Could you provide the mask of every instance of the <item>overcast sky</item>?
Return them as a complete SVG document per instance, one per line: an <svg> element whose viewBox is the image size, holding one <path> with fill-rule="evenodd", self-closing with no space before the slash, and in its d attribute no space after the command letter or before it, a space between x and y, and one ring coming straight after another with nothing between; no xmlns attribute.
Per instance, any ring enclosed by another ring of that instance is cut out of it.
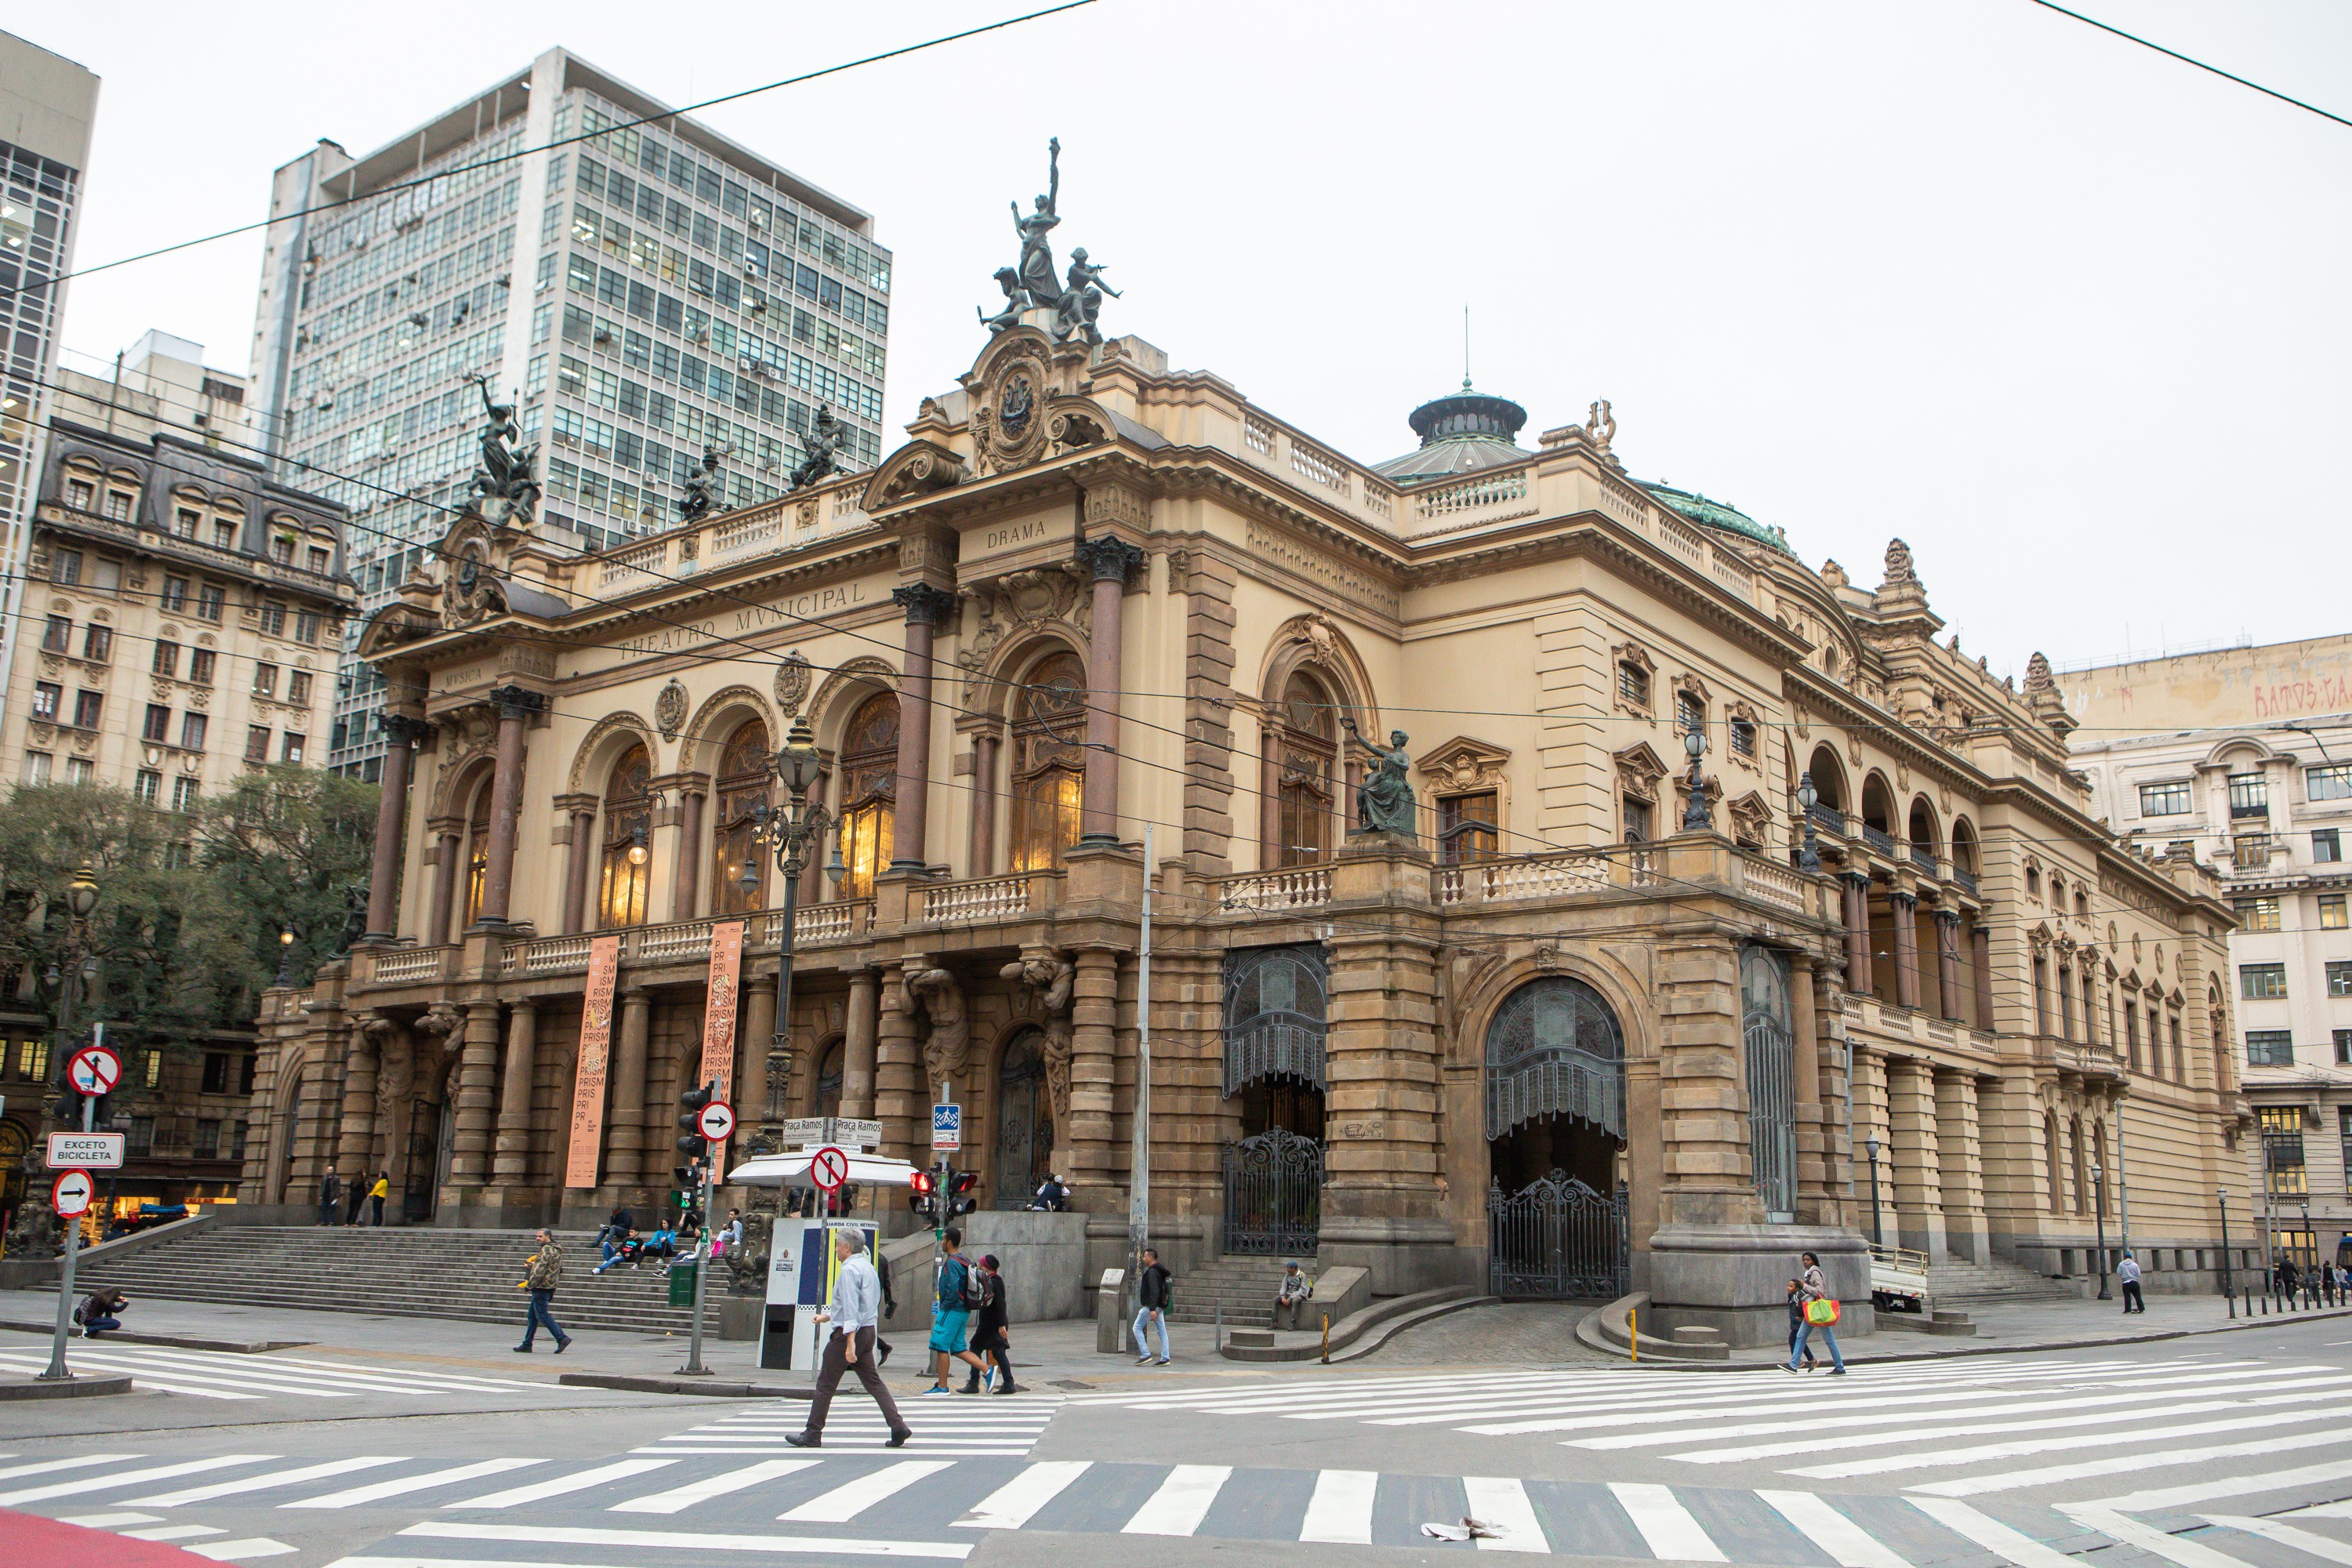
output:
<svg viewBox="0 0 2352 1568"><path fill-rule="evenodd" d="M1727 501L1873 584L1890 535L1909 541L1937 610L2002 673L2040 647L2061 664L2249 635L2263 642L2347 630L2347 425L2352 425L2352 131L2019 0L1387 5L1101 0L1087 8L709 111L717 128L872 212L897 259L887 424L966 368L985 340L971 315L1016 252L1005 204L1043 189L1046 137L1064 141L1060 254L1083 244L1127 292L1104 316L1363 461L1409 448L1408 411L1460 383L1465 304L1475 382L1529 409L1524 443L1612 398L1628 469ZM0 26L94 69L104 80L78 260L85 266L261 216L270 172L323 136L364 154L559 43L667 103L684 104L1029 9L1021 4L494 5L10 4ZM2076 8L2334 111L2352 116L2352 6L2336 0L2084 0ZM260 242L255 234L77 281L68 301L66 363L89 369L154 326L205 342L212 363L247 367Z"/></svg>

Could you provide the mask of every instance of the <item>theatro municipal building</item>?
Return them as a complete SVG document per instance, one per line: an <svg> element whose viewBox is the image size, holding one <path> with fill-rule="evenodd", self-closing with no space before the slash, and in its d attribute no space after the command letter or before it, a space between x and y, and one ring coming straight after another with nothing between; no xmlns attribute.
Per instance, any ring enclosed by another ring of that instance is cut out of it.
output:
<svg viewBox="0 0 2352 1568"><path fill-rule="evenodd" d="M309 1214L326 1171L390 1170L396 1214L434 1226L583 1225L669 1187L678 1092L715 1076L741 1116L735 1156L799 1116L877 1119L887 1153L928 1163L933 1100L955 1101L983 1206L1015 1207L1058 1172L1106 1263L1123 1253L1137 1150L1149 1149L1149 1230L1180 1273L1232 1254L1364 1267L1381 1296L1456 1283L1523 1298L1652 1294L1659 1321L1774 1340L1797 1250L1818 1250L1845 1297L1864 1300L1870 1238L1948 1266L2084 1279L2127 1236L2155 1289L2214 1289L2248 1179L2222 942L2233 919L2205 868L2119 842L2067 763L2068 714L2040 654L2017 689L1943 631L1926 588L1941 544L1850 573L1718 500L1638 478L1608 407L1531 433L1520 405L1466 385L1410 411L1404 455L1363 462L1137 337L1105 335L1099 272L1076 251L1066 279L1027 220L968 372L922 400L904 442L870 472L838 472L821 433L782 500L724 511L691 485L677 523L584 555L536 532L532 456L488 431L480 494L361 645L390 685L384 791L366 936L301 988L270 994L243 1204ZM804 726L814 777L797 802L779 754ZM791 912L780 849L805 860Z"/></svg>

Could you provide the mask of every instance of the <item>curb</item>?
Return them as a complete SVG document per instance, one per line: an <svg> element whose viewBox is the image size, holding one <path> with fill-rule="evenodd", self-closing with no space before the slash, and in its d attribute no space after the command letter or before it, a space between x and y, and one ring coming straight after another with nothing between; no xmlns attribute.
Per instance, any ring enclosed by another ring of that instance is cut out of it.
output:
<svg viewBox="0 0 2352 1568"><path fill-rule="evenodd" d="M133 1393L133 1378L128 1374L95 1376L78 1374L67 1381L45 1382L35 1380L0 1382L0 1401L54 1399L122 1394Z"/></svg>
<svg viewBox="0 0 2352 1568"><path fill-rule="evenodd" d="M2272 1329L2309 1321L2352 1319L2352 1308L2334 1308L2238 1320L2212 1325L2121 1335L2108 1334L2007 1344L1979 1344L1937 1351L1924 1351L1882 1354L1864 1352L1845 1357L1849 1365L1947 1360L1962 1356L2030 1353L2036 1352L2130 1345L2255 1329ZM1727 1363L1654 1363L1661 1370L1704 1372L1751 1372L1774 1370L1785 1363L1776 1361Z"/></svg>
<svg viewBox="0 0 2352 1568"><path fill-rule="evenodd" d="M1370 1357L1402 1331L1451 1315L1476 1308L1501 1304L1498 1296L1472 1296L1439 1302L1410 1312L1399 1314L1380 1324L1366 1327L1367 1342L1351 1345L1345 1354L1334 1354L1329 1364L1337 1365Z"/></svg>
<svg viewBox="0 0 2352 1568"><path fill-rule="evenodd" d="M562 1373L557 1381L563 1385L601 1388L623 1391L729 1398L768 1398L808 1401L814 1398L814 1388L725 1381L712 1381L679 1376L672 1377L583 1372Z"/></svg>
<svg viewBox="0 0 2352 1568"><path fill-rule="evenodd" d="M300 1341L236 1342L196 1336L147 1333L135 1331L110 1331L102 1337L109 1342L234 1353L261 1353L279 1350L311 1346L319 1342ZM17 1321L0 1321L0 1330L54 1336L55 1324Z"/></svg>

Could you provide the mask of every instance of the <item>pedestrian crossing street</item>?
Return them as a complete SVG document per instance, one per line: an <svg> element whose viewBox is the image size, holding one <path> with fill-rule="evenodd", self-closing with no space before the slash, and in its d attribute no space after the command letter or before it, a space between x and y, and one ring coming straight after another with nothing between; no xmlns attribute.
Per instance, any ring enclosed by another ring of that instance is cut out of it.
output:
<svg viewBox="0 0 2352 1568"><path fill-rule="evenodd" d="M373 1394L445 1398L453 1394L510 1398L526 1394L556 1397L575 1404L581 1392L548 1382L452 1373L289 1355L205 1352L150 1345L70 1341L68 1360L77 1373L131 1374L138 1388L221 1401L251 1401L279 1397L335 1400ZM0 1373L37 1373L47 1367L47 1344L36 1342L37 1348L0 1345Z"/></svg>
<svg viewBox="0 0 2352 1568"><path fill-rule="evenodd" d="M2336 1366L2193 1356L2131 1361L2019 1356L1858 1368L1843 1378L1762 1370L1710 1373L1599 1369L1544 1373L1405 1374L1150 1393L1080 1395L1073 1402L1213 1416L1255 1415L1296 1422L1352 1422L1372 1428L1438 1428L1475 1436L1550 1437L1567 1447L1699 1468L1753 1462L1808 1482L1876 1482L1954 1499L2159 1469L2223 1464L2292 1465L2300 1454L2352 1450L2341 1413L2352 1396L2352 1373Z"/></svg>
<svg viewBox="0 0 2352 1568"><path fill-rule="evenodd" d="M285 1541L324 1510L396 1510L415 1521L333 1568L446 1568L486 1563L624 1568L670 1552L764 1552L787 1559L880 1555L961 1561L990 1532L1029 1531L1366 1546L1429 1545L1421 1525L1475 1517L1492 1530L1470 1550L1676 1562L1763 1563L1792 1568L2079 1568L2074 1556L2097 1550L2101 1568L2170 1563L2184 1568L2304 1568L2352 1563L2352 1504L2341 1499L2352 1464L2336 1463L2191 1479L2047 1508L2018 1500L1531 1479L1484 1474L1404 1475L1351 1468L1291 1469L931 1454L918 1447L894 1454L824 1450L763 1458L737 1449L645 1451L581 1459L362 1454L331 1458L242 1451L163 1462L130 1448L64 1457L0 1454L0 1509L35 1508L84 1525L178 1544L220 1561L260 1560L301 1550ZM285 1521L272 1534L239 1533L201 1519L219 1508Z"/></svg>

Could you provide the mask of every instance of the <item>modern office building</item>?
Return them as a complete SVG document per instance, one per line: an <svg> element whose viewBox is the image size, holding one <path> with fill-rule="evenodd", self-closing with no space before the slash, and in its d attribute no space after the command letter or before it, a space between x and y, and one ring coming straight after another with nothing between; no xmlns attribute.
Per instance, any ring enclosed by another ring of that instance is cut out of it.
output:
<svg viewBox="0 0 2352 1568"><path fill-rule="evenodd" d="M204 344L152 329L114 358L110 368L89 363L90 356L76 353L91 379L108 379L124 394L153 399L152 419L177 436L241 458L256 458L259 451L244 374L205 365Z"/></svg>
<svg viewBox="0 0 2352 1568"><path fill-rule="evenodd" d="M12 35L0 32L0 357L5 367L0 381L0 691L5 691L20 617L18 601L50 386L58 368L58 332L65 300L64 275L70 272L78 215L99 94L99 79L82 67Z"/></svg>
<svg viewBox="0 0 2352 1568"><path fill-rule="evenodd" d="M374 152L357 158L328 141L277 171L258 301L253 358L255 417L285 482L320 492L350 509L352 567L369 613L393 601L467 496L488 395L513 407L525 437L540 447L546 536L588 551L677 521L682 479L718 447L727 506L775 500L802 453L797 435L828 405L849 430L842 457L855 468L879 457L891 257L874 243L871 216L559 48ZM381 680L347 654L328 763L373 780L382 768Z"/></svg>
<svg viewBox="0 0 2352 1568"><path fill-rule="evenodd" d="M2352 866L2345 858L2352 809L2352 635L2266 646L2244 647L2084 668L2064 677L2076 764L2088 773L2098 808L2121 833L2156 849L2193 856L2220 873L2239 921L2229 944L2245 1088L2259 1134L2242 1141L2261 1212L2249 1218L2274 1256L2337 1258L2352 1234Z"/></svg>

